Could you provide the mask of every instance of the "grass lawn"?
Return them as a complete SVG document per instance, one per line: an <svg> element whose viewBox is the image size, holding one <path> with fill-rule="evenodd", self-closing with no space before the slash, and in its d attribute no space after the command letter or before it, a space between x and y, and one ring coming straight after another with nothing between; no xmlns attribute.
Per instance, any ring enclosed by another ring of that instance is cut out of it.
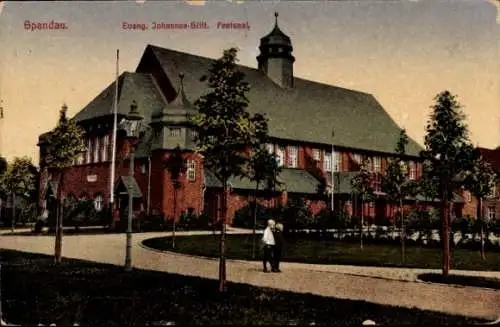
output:
<svg viewBox="0 0 500 327"><path fill-rule="evenodd" d="M468 286L489 288L493 289L500 290L500 279L484 277L452 275L445 277L440 274L435 274L430 273L426 274L421 274L417 277L423 281L430 282L446 284L451 284L464 286Z"/></svg>
<svg viewBox="0 0 500 327"><path fill-rule="evenodd" d="M409 309L373 304L362 301L344 300L282 291L239 284L229 283L226 294L216 292L218 281L150 271L138 270L126 273L120 267L77 260L65 259L61 265L55 267L52 257L0 249L0 257L2 261L2 292L4 319L12 323L32 325L54 323L58 325L71 325L76 321L83 325L143 325L161 321L174 321L176 325L193 324L264 324L283 325L294 321L299 324L307 324L314 322L319 325L359 325L368 318L382 325L467 325L485 321L415 309Z"/></svg>
<svg viewBox="0 0 500 327"><path fill-rule="evenodd" d="M316 264L338 264L368 266L378 266L441 269L442 254L441 249L437 248L413 246L406 246L405 264L401 264L401 254L400 246L396 245L365 244L362 251L358 243L354 243L339 241L302 239L304 240L285 240L283 262L302 262ZM154 238L146 240L142 244L156 249L172 251L201 256L212 257L219 257L219 236L209 235L199 236L181 236L176 238L176 247L174 251L171 247L171 237ZM500 271L500 252L486 252L486 259L482 260L478 252L464 249L452 249L452 268L459 270L475 270ZM252 235L234 235L227 235L228 240L227 247L228 258L237 259L251 260ZM260 256L260 236L257 235L257 248Z"/></svg>

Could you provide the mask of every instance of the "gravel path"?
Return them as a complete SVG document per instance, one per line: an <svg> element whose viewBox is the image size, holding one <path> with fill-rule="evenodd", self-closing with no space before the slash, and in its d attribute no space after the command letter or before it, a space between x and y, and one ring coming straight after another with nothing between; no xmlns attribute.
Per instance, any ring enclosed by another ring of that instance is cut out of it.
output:
<svg viewBox="0 0 500 327"><path fill-rule="evenodd" d="M310 293L347 299L364 300L375 303L417 308L481 318L496 319L500 316L500 291L488 289L416 282L416 275L423 272L440 272L435 270L346 266L334 265L314 265L294 263L282 263L283 274L266 274L261 271L261 263L237 260L228 260L228 281L282 289L302 293ZM218 260L202 258L167 252L154 251L141 245L143 240L154 237L169 236L167 232L133 234L133 264L136 268L155 270L214 279L218 279ZM90 235L64 236L63 256L68 257L118 265L124 265L125 234L105 234L103 235ZM53 255L54 238L49 236L15 236L1 235L0 240L0 248ZM453 271L454 274L487 276L500 278L500 272L481 272ZM199 235L207 232L181 232L177 235ZM248 230L231 229L228 233L248 233Z"/></svg>

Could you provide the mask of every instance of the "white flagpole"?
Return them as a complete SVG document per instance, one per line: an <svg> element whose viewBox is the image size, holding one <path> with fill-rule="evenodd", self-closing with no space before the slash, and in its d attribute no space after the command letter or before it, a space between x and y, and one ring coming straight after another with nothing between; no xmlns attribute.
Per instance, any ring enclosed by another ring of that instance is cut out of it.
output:
<svg viewBox="0 0 500 327"><path fill-rule="evenodd" d="M118 95L119 87L118 89L119 71L119 51L117 48L116 57L116 76L115 87L114 108L113 112L114 118L113 123L112 146L112 154L110 172L110 207L112 218L113 216L114 192L115 171L116 153L117 124L118 99Z"/></svg>

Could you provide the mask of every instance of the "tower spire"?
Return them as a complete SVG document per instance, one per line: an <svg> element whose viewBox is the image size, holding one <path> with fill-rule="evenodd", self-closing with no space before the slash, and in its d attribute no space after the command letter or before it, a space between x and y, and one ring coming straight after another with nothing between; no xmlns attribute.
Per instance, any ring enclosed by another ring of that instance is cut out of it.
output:
<svg viewBox="0 0 500 327"><path fill-rule="evenodd" d="M277 28L278 24L278 21L279 13L277 12L274 13L275 19L275 25Z"/></svg>

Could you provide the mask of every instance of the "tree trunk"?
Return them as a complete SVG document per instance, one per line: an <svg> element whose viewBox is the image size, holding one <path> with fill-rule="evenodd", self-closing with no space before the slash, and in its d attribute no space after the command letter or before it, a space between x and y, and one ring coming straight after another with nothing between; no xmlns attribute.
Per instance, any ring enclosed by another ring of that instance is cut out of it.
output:
<svg viewBox="0 0 500 327"><path fill-rule="evenodd" d="M401 254L402 262L404 265L405 261L405 230L404 221L403 206L403 202L401 198L400 201L400 205L401 225L401 236L400 234L401 242Z"/></svg>
<svg viewBox="0 0 500 327"><path fill-rule="evenodd" d="M442 238L443 252L442 271L442 275L446 277L449 273L450 267L450 255L449 232L449 228L448 205L448 194L447 190L443 187L441 193L441 207L440 207L442 222Z"/></svg>
<svg viewBox="0 0 500 327"><path fill-rule="evenodd" d="M362 198L361 201L361 215L360 232L360 249L363 249L363 234L364 216L364 202Z"/></svg>
<svg viewBox="0 0 500 327"><path fill-rule="evenodd" d="M257 214L256 210L257 208L257 201L256 203L257 198L257 194L259 185L259 182L257 182L254 196L253 207L253 229L252 248L252 259L255 259L256 251L256 232Z"/></svg>
<svg viewBox="0 0 500 327"><path fill-rule="evenodd" d="M176 220L177 198L177 190L176 186L174 186L174 190L173 207L173 227L172 244L172 248L175 248L176 224Z"/></svg>
<svg viewBox="0 0 500 327"><path fill-rule="evenodd" d="M480 230L480 239L481 245L480 249L481 257L484 261L485 257L484 244L484 220L482 206L482 198L478 197L477 214L477 219L480 219L480 225L481 223Z"/></svg>
<svg viewBox="0 0 500 327"><path fill-rule="evenodd" d="M16 198L15 193L12 193L12 200L13 204L12 208L13 208L12 212L11 227L11 232L13 233L15 229L16 213Z"/></svg>
<svg viewBox="0 0 500 327"><path fill-rule="evenodd" d="M61 200L62 195L62 191L61 191L63 179L63 173L62 169L59 173L59 178L57 190L56 203L57 208L56 213L56 224L55 247L55 263L60 264L62 260L62 248L63 226L63 213L62 198Z"/></svg>
<svg viewBox="0 0 500 327"><path fill-rule="evenodd" d="M225 248L226 236L226 225L227 203L227 180L223 180L223 197L221 215L222 215L220 243L220 249L219 272L219 292L225 292L226 272L226 260L225 255L226 255L225 251L226 247Z"/></svg>

